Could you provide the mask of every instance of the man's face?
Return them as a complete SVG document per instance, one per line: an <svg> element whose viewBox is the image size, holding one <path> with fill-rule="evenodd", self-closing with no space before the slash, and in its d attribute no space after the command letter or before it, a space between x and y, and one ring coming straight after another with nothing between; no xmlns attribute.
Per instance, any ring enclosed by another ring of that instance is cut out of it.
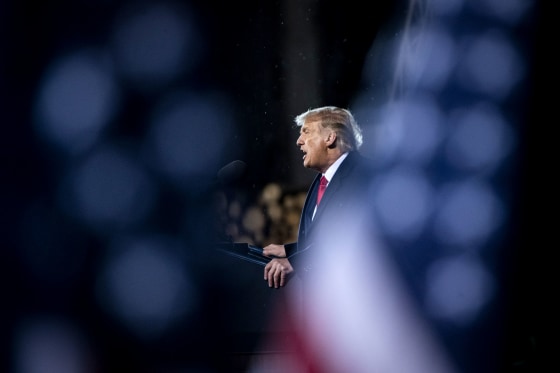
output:
<svg viewBox="0 0 560 373"><path fill-rule="evenodd" d="M328 168L327 149L327 145L326 140L328 136L327 131L320 125L320 121L314 121L310 122L306 121L300 130L300 135L296 143L300 148L304 154L303 159L303 163L304 167L314 169L320 172L324 172Z"/></svg>

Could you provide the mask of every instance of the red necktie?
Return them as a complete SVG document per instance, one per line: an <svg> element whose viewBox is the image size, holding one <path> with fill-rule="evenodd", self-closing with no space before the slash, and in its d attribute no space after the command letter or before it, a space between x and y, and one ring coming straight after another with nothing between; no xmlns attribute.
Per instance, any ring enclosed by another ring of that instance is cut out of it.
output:
<svg viewBox="0 0 560 373"><path fill-rule="evenodd" d="M317 197L317 201L316 203L318 206L321 200L328 183L328 181L325 176L322 176L320 180L319 188Z"/></svg>

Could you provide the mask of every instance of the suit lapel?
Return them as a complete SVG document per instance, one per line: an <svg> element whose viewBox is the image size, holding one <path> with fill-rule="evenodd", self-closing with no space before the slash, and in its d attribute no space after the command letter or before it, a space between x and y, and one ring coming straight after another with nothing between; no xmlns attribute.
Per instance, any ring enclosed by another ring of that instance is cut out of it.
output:
<svg viewBox="0 0 560 373"><path fill-rule="evenodd" d="M323 213L324 210L332 203L331 201L337 194L337 190L342 186L342 181L346 179L350 173L355 163L354 160L354 153L351 152L338 168L332 179L329 183L322 198L320 205L318 207L315 217L313 221L317 221ZM314 184L318 183L320 175L315 179Z"/></svg>
<svg viewBox="0 0 560 373"><path fill-rule="evenodd" d="M310 187L308 192L302 212L299 231L300 231L300 235L306 236L312 224L313 218L312 220L314 210L317 193L318 186L321 174L318 174L315 178Z"/></svg>

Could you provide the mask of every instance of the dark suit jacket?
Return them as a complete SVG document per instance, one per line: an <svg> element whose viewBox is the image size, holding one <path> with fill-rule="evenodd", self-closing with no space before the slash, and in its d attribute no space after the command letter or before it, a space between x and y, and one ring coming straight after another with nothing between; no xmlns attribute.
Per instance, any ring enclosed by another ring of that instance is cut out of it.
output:
<svg viewBox="0 0 560 373"><path fill-rule="evenodd" d="M338 218L343 219L353 215L365 216L371 211L367 196L372 175L371 166L371 161L356 152L350 152L346 158L341 164L330 182L319 205L314 219L312 220L320 177L320 172L315 178L308 191L305 203L301 215L297 242L284 245L292 266L300 275L311 270L308 259L309 255L318 254L317 239L330 235L343 235L344 228L336 222ZM334 222L340 229L331 229ZM369 209L365 214L364 209Z"/></svg>

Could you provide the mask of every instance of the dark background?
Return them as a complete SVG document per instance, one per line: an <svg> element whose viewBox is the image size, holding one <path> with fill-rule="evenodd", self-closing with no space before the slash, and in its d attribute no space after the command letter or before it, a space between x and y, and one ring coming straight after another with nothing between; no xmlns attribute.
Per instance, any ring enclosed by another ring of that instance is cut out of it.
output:
<svg viewBox="0 0 560 373"><path fill-rule="evenodd" d="M349 106L359 87L365 58L381 28L401 22L406 12L406 2L376 2L366 7L360 1L310 1L302 16L317 19L316 52L313 59L297 66L300 79L294 83L288 80L294 69L292 53L299 53L307 45L286 49L287 40L306 41L304 30L288 30L285 11L281 1L258 1L228 2L192 0L188 3L196 13L196 21L207 43L204 61L196 70L174 84L188 84L202 91L215 87L230 93L235 101L238 146L233 146L222 161L241 159L247 162L251 174L245 187L257 193L267 182L276 181L289 189L304 190L313 174L301 173L299 161L290 156L297 132L292 125L293 117L308 108L325 105ZM1 123L0 150L2 182L0 186L1 239L0 260L2 303L0 329L4 357L10 362L13 345L11 327L22 315L60 308L52 304L65 297L65 291L48 293L27 274L18 257L21 244L17 226L30 199L48 201L53 198L59 174L56 161L45 155L44 147L33 129L31 115L37 86L47 65L55 55L80 45L103 43L121 3L108 1L60 1L38 2L27 1L3 1L0 5L0 116ZM522 142L517 173L518 203L512 225L512 238L517 248L511 278L511 300L508 324L509 342L505 359L506 371L533 372L542 347L541 326L545 319L540 295L545 289L540 267L556 247L548 241L550 220L543 211L551 208L550 179L554 173L544 139L551 137L555 122L549 97L543 90L549 79L548 58L552 49L538 8L527 30L535 33L520 35L528 45L530 72L524 100L528 114L520 131ZM90 298L88 271L94 271L92 264L76 282L71 299L64 299L70 306L72 317L99 328L96 336L104 347L106 371L121 371L131 368L119 365L145 353L163 356L134 340L104 315L98 314ZM143 130L131 124L144 115L151 96L130 91L110 134L116 138L135 139ZM88 260L95 264L97 251L104 241L63 218L63 223L52 227L63 239L60 244L81 244ZM139 372L143 360L139 359L134 369ZM308 76L317 77L310 84ZM525 362L516 368L515 361Z"/></svg>

